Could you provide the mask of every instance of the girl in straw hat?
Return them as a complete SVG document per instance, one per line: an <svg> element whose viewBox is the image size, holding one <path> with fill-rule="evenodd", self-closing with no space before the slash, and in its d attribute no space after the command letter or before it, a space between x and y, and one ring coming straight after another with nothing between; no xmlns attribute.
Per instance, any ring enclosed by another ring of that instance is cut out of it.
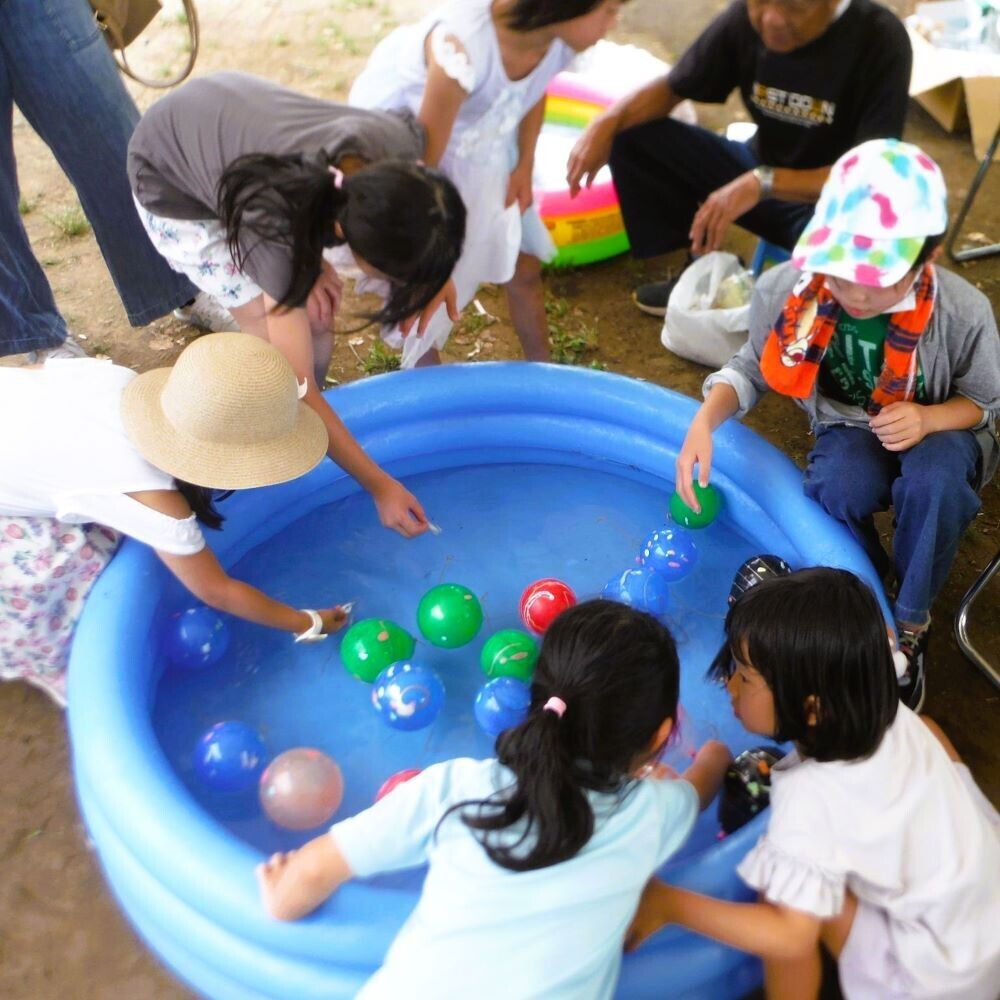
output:
<svg viewBox="0 0 1000 1000"><path fill-rule="evenodd" d="M307 384L305 400L321 417L329 437L328 454L373 495L382 523L409 537L427 530L428 522L418 500L367 456L320 393L332 352L331 323L341 301L341 279L323 255L326 248L343 247L363 273L387 288L384 304L368 321L410 329L420 316L420 332L442 303L458 319L450 275L460 253L465 229L465 208L455 187L441 174L415 162L424 155L424 131L412 116L362 110L308 97L245 74L221 73L190 82L157 102L140 121L129 146L128 171L141 218L153 242L171 265L229 308L242 331L270 340L288 358L298 378Z"/></svg>
<svg viewBox="0 0 1000 1000"><path fill-rule="evenodd" d="M153 547L164 564L196 598L219 610L311 640L342 627L346 619L345 609L297 610L228 575L205 543L201 525L219 529L223 519L213 506L214 491L264 486L294 479L318 465L328 447L322 419L300 399L300 388L291 366L274 347L257 338L231 332L206 336L186 347L174 367L140 374L98 359L51 360L42 368L0 368L0 419L6 427L31 426L31 433L0 436L0 679L23 679L43 689L62 707L66 698L66 667L74 628L89 590L125 534Z"/></svg>

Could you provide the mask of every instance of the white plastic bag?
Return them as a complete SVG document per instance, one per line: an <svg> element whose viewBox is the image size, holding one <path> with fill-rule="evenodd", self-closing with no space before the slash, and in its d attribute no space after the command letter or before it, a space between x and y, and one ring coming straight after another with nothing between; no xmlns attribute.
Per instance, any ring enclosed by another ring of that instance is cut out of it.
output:
<svg viewBox="0 0 1000 1000"><path fill-rule="evenodd" d="M747 338L752 278L733 253L711 252L696 259L682 273L669 298L661 339L664 346L675 354L704 365L719 368L733 356ZM721 303L729 306L720 309Z"/></svg>

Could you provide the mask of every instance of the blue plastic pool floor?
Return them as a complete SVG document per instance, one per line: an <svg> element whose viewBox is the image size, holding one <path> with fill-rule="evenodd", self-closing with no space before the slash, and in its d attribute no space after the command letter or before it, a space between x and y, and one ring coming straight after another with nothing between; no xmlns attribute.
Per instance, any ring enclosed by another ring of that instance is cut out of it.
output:
<svg viewBox="0 0 1000 1000"><path fill-rule="evenodd" d="M369 806L383 781L397 771L459 756L490 757L493 744L473 722L472 701L484 678L478 662L483 643L497 629L519 627L518 602L525 585L548 575L564 579L582 599L597 596L608 579L634 564L641 544L652 530L668 522L668 492L614 473L568 466L507 464L453 469L409 477L406 481L443 532L408 541L380 526L370 497L361 493L316 508L241 559L230 572L299 608L356 601L354 618L391 618L418 638L416 655L439 671L447 690L444 711L429 728L407 734L386 727L370 706L371 687L348 674L339 657L340 634L313 646L293 644L286 635L230 618L231 646L221 662L199 673L168 668L155 692L154 725L167 757L194 797L234 834L266 852L297 846L314 833L295 834L273 826L259 810L255 794L233 797L205 793L192 769L193 750L201 734L216 721L239 718L257 728L272 755L297 746L318 747L339 762L345 777L345 795L336 820ZM724 514L715 524L693 533L699 560L689 577L671 585L672 608L664 617L678 641L682 665L681 699L686 725L666 760L680 771L698 743L714 735L726 741L734 753L763 741L745 732L733 717L724 692L702 678L721 640L728 590L737 567L761 548L727 523ZM466 647L444 651L422 640L415 624L418 600L431 587L444 581L464 584L480 597L486 619L479 635ZM713 809L704 815L678 860L714 845L719 828Z"/></svg>

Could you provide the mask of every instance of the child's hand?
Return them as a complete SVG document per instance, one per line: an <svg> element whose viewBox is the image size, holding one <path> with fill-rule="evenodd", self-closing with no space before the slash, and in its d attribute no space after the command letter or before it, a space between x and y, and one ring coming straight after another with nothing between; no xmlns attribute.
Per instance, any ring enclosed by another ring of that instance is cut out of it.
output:
<svg viewBox="0 0 1000 1000"><path fill-rule="evenodd" d="M428 519L420 503L414 495L395 479L389 478L385 484L372 494L382 524L408 538L414 537L425 532L429 529Z"/></svg>
<svg viewBox="0 0 1000 1000"><path fill-rule="evenodd" d="M530 207L533 201L533 191L532 180L533 166L532 162L521 160L510 175L505 200L505 208L509 207L517 201L519 210L522 214Z"/></svg>
<svg viewBox="0 0 1000 1000"><path fill-rule="evenodd" d="M335 607L318 612L323 623L323 634L330 634L342 628L347 621L350 613L349 609L342 606L335 606Z"/></svg>
<svg viewBox="0 0 1000 1000"><path fill-rule="evenodd" d="M915 402L895 402L886 406L870 420L870 426L886 450L897 452L906 450L918 444L928 433L926 422L927 408Z"/></svg>
<svg viewBox="0 0 1000 1000"><path fill-rule="evenodd" d="M343 292L343 283L335 269L327 260L321 262L321 272L308 296L306 307L311 326L328 327L339 306Z"/></svg>
<svg viewBox="0 0 1000 1000"><path fill-rule="evenodd" d="M404 337L410 334L415 323L419 320L416 333L418 337L422 337L434 315L442 303L446 306L448 316L453 322L457 322L462 316L457 304L457 290L452 279L449 279L442 288L420 313L415 313L402 321L399 325L400 331Z"/></svg>
<svg viewBox="0 0 1000 1000"><path fill-rule="evenodd" d="M709 484L713 453L713 442L711 429L695 417L690 426L675 464L676 481L676 489L684 502L696 513L700 513L701 509L692 487L695 466L699 467L698 482L703 488Z"/></svg>
<svg viewBox="0 0 1000 1000"><path fill-rule="evenodd" d="M671 888L653 877L647 884L643 891L635 914L625 936L624 950L628 952L635 950L650 936L668 923L673 922L670 910Z"/></svg>
<svg viewBox="0 0 1000 1000"><path fill-rule="evenodd" d="M279 852L272 855L267 861L257 865L254 871L258 884L262 903L268 914L279 919L277 901L278 886L287 868L288 863L295 852L283 853Z"/></svg>

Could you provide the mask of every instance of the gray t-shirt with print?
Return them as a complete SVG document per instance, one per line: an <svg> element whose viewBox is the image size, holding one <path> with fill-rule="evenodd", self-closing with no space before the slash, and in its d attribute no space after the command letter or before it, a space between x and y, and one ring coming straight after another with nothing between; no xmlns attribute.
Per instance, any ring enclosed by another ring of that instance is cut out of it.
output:
<svg viewBox="0 0 1000 1000"><path fill-rule="evenodd" d="M252 75L223 71L193 81L157 101L141 118L128 147L128 173L132 190L141 205L156 216L178 220L202 220L218 218L217 191L222 172L238 157L252 153L276 155L325 153L332 163L351 155L370 163L396 158L414 161L423 156L425 132L409 111L385 112L361 109L301 94ZM272 297L281 298L290 280L291 250L286 246L258 244L245 248L244 270Z"/></svg>

